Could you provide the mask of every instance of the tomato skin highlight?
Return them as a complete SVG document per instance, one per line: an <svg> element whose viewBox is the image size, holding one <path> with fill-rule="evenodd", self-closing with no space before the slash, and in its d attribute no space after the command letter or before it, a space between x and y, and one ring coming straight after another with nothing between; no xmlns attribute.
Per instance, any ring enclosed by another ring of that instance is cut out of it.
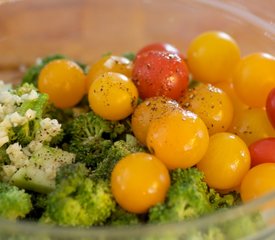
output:
<svg viewBox="0 0 275 240"><path fill-rule="evenodd" d="M156 157L150 154L141 152L139 153L135 153L128 155L120 160L113 169L111 177L111 188L114 198L121 207L126 210L133 213L144 213L148 211L148 209L156 204L164 201L167 192L170 185L170 176L168 171L164 164Z"/></svg>
<svg viewBox="0 0 275 240"><path fill-rule="evenodd" d="M153 51L149 51L142 54L138 55L134 62L132 78L138 89L141 98L144 99L151 97L158 96L165 96L177 100L183 93L186 89L188 85L189 72L187 66L184 61L177 54L173 54L166 52Z"/></svg>
<svg viewBox="0 0 275 240"><path fill-rule="evenodd" d="M264 163L256 166L250 169L244 177L241 184L240 191L241 198L244 203L260 197L275 190L275 163Z"/></svg>
<svg viewBox="0 0 275 240"><path fill-rule="evenodd" d="M140 55L146 52L153 51L162 51L180 55L179 50L175 47L172 45L168 43L152 43L150 44L145 46L137 52L136 56Z"/></svg>
<svg viewBox="0 0 275 240"><path fill-rule="evenodd" d="M250 145L249 148L250 153L251 157L251 163L252 167L263 163L275 163L275 138L265 138L267 139L262 139L255 142Z"/></svg>
<svg viewBox="0 0 275 240"><path fill-rule="evenodd" d="M266 103L266 110L269 120L271 123L274 129L275 127L275 88L273 88L268 95Z"/></svg>
<svg viewBox="0 0 275 240"><path fill-rule="evenodd" d="M93 64L91 65L87 75L87 91L89 91L89 89L93 81L99 76L107 72L113 72L120 73L130 78L131 78L132 70L132 62L126 58L121 56L109 55L103 57Z"/></svg>

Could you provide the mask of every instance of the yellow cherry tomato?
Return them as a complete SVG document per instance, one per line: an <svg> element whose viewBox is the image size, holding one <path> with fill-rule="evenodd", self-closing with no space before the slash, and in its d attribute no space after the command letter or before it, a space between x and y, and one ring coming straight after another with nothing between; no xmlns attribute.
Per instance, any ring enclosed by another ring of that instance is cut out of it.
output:
<svg viewBox="0 0 275 240"><path fill-rule="evenodd" d="M256 166L250 169L247 173L243 179L241 184L240 191L242 201L247 202L260 197L275 190L275 163L264 163Z"/></svg>
<svg viewBox="0 0 275 240"><path fill-rule="evenodd" d="M195 113L203 120L207 127L210 135L219 132L226 131L230 125L233 117L233 107L230 99L224 91L209 84L200 84L195 87L191 89L189 89L179 101L182 107L191 111Z"/></svg>
<svg viewBox="0 0 275 240"><path fill-rule="evenodd" d="M240 112L249 108L246 104L245 105L237 95L234 88L233 83L229 81L225 81L223 82L219 82L214 84L214 86L221 89L225 92L226 92L230 99L233 106L234 111L234 115L239 112Z"/></svg>
<svg viewBox="0 0 275 240"><path fill-rule="evenodd" d="M213 83L221 81L225 81L230 78L236 65L240 59L240 51L238 46L235 40L229 35L223 32L215 31L210 32L206 32L200 35L193 40L190 45L188 49L187 55L188 63L189 68L195 80L205 83Z"/></svg>
<svg viewBox="0 0 275 240"><path fill-rule="evenodd" d="M111 175L111 188L114 198L121 207L126 210L133 213L145 213L148 209L156 204L164 201L168 189L170 185L170 178L168 170L162 162L153 155L145 153L134 153L125 157L118 162L114 168Z"/></svg>
<svg viewBox="0 0 275 240"><path fill-rule="evenodd" d="M40 92L47 93L51 102L56 106L60 108L67 108L75 106L82 98L84 96L86 83L85 75L82 69L74 62L69 60L62 59L52 61L45 66L41 71L38 78L38 88Z"/></svg>
<svg viewBox="0 0 275 240"><path fill-rule="evenodd" d="M209 140L209 146L206 153L202 159L197 165L198 169L200 169L204 174L206 183L211 187L221 190L225 190L235 188L239 186L244 176L250 168L250 156L248 148L244 142L237 136L233 134L225 132L217 133L211 136Z"/></svg>
<svg viewBox="0 0 275 240"><path fill-rule="evenodd" d="M136 87L130 79L124 75L117 73L109 72L101 75L96 79L93 82L90 88L88 96L90 106L93 111L100 116L105 119L110 120L120 120L125 118L131 114L134 110L137 104L138 98L138 92Z"/></svg>
<svg viewBox="0 0 275 240"><path fill-rule="evenodd" d="M235 71L233 79L234 87L236 92L243 102L252 107L264 107L265 105L268 94L275 86L275 57L265 53L254 53L243 58L238 65Z"/></svg>
<svg viewBox="0 0 275 240"><path fill-rule="evenodd" d="M260 108L250 108L240 112L236 113L233 118L230 128L227 130L237 135L242 138L243 141L248 145L261 139L271 137L275 137L275 129L274 129L269 121L265 110Z"/></svg>
<svg viewBox="0 0 275 240"><path fill-rule="evenodd" d="M207 129L203 121L194 113L181 109L176 109L169 114L165 114L163 117L153 120L149 126L146 142L147 142L147 146L151 153L161 160L169 169L186 168L193 166L199 162L207 150L209 138Z"/></svg>
<svg viewBox="0 0 275 240"><path fill-rule="evenodd" d="M149 125L153 120L158 118L171 111L176 108L180 108L179 104L174 100L165 97L160 96L156 97L149 98L145 100L136 107L133 113L131 120L131 124L133 132L135 136L142 144L146 145L146 139L149 126Z"/></svg>
<svg viewBox="0 0 275 240"><path fill-rule="evenodd" d="M88 91L92 82L100 75L106 72L115 72L120 73L127 76L127 77L131 78L132 72L132 62L128 59L124 57L120 56L109 55L103 57L98 61L96 63L92 64L88 72L87 77L87 87Z"/></svg>

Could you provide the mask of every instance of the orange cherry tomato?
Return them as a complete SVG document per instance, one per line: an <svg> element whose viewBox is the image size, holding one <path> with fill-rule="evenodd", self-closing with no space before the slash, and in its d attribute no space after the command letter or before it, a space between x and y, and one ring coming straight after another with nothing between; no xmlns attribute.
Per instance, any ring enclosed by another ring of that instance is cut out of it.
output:
<svg viewBox="0 0 275 240"><path fill-rule="evenodd" d="M132 62L128 59L124 57L120 56L109 55L103 57L98 61L96 63L92 64L88 72L87 77L87 91L88 91L91 84L96 78L104 73L109 72L113 72L120 73L130 78L132 73Z"/></svg>
<svg viewBox="0 0 275 240"><path fill-rule="evenodd" d="M138 92L135 85L129 78L124 75L118 73L108 72L101 75L95 80L93 82L90 88L88 96L90 106L93 111L100 116L105 119L110 120L120 120L125 118L131 114L134 110L137 104L138 98Z"/></svg>
<svg viewBox="0 0 275 240"><path fill-rule="evenodd" d="M170 178L168 170L162 162L153 155L145 153L133 153L120 160L113 169L111 177L111 188L114 198L121 207L126 210L133 213L144 213L148 211L148 209L156 204L164 201L167 192L170 185Z"/></svg>
<svg viewBox="0 0 275 240"><path fill-rule="evenodd" d="M75 62L69 60L61 59L52 61L46 65L41 71L39 75L38 82L38 88L40 92L47 93L49 96L50 101L52 101L54 105L60 108L67 108L75 106L82 98L85 93L86 80L85 75L83 71Z"/></svg>
<svg viewBox="0 0 275 240"><path fill-rule="evenodd" d="M176 108L180 108L179 104L174 100L159 96L155 97L149 98L145 100L136 107L134 111L131 119L132 127L133 132L135 136L142 144L146 145L146 139L149 126L152 121L162 116L163 115L168 113Z"/></svg>
<svg viewBox="0 0 275 240"><path fill-rule="evenodd" d="M206 183L211 187L221 190L225 190L235 188L239 186L244 176L250 168L250 156L249 151L245 143L237 136L233 134L225 132L217 133L211 136L209 142L209 146L206 153L202 159L197 165L198 169L200 169L204 174Z"/></svg>
<svg viewBox="0 0 275 240"><path fill-rule="evenodd" d="M237 94L244 103L251 107L265 107L267 97L271 89L275 87L275 57L269 54L263 53L255 53L249 55L242 58L237 67L234 73L233 78L234 89L235 89Z"/></svg>
<svg viewBox="0 0 275 240"><path fill-rule="evenodd" d="M233 106L229 97L226 92L218 88L217 88L210 84L200 84L188 90L179 101L182 107L191 111L195 113L203 120L207 127L210 135L219 132L226 131L229 127L231 123L233 116Z"/></svg>
<svg viewBox="0 0 275 240"><path fill-rule="evenodd" d="M241 184L240 192L242 201L247 202L260 197L275 190L275 163L264 163L256 166L250 169L244 177Z"/></svg>
<svg viewBox="0 0 275 240"><path fill-rule="evenodd" d="M148 149L170 169L183 168L187 168L193 166L199 162L207 150L209 138L207 129L203 121L195 114L189 111L181 109L176 109L172 112L152 121L149 127L146 140Z"/></svg>

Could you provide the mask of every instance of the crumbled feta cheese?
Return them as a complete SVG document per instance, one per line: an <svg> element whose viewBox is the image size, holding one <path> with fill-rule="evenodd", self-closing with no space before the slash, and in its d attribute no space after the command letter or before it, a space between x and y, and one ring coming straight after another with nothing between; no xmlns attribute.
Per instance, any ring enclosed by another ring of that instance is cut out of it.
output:
<svg viewBox="0 0 275 240"><path fill-rule="evenodd" d="M38 98L38 92L34 90L33 89L30 93L24 94L21 96L21 98L23 101L30 100L34 100Z"/></svg>
<svg viewBox="0 0 275 240"><path fill-rule="evenodd" d="M33 109L28 109L25 114L25 117L29 120L27 121L33 120L36 116L36 111L32 110Z"/></svg>
<svg viewBox="0 0 275 240"><path fill-rule="evenodd" d="M17 170L17 168L15 166L11 165L3 165L2 168L3 174L4 172L3 176L4 174L3 179L4 181L8 181L15 173Z"/></svg>
<svg viewBox="0 0 275 240"><path fill-rule="evenodd" d="M25 124L27 122L27 118L23 116L22 116L17 112L15 112L11 114L10 113L9 118L11 123L14 127Z"/></svg>
<svg viewBox="0 0 275 240"><path fill-rule="evenodd" d="M26 155L31 156L33 152L35 152L39 150L43 145L42 143L36 140L34 140L30 142L27 147L22 150L24 151Z"/></svg>
<svg viewBox="0 0 275 240"><path fill-rule="evenodd" d="M35 140L41 142L50 142L52 138L58 135L61 131L61 126L56 119L45 118L40 121L40 124L41 128L36 135Z"/></svg>
<svg viewBox="0 0 275 240"><path fill-rule="evenodd" d="M9 142L9 137L7 136L3 136L5 137L0 137L0 147L2 147L5 143Z"/></svg>
<svg viewBox="0 0 275 240"><path fill-rule="evenodd" d="M9 146L6 150L6 152L8 155L12 164L10 165L13 165L18 168L20 168L24 166L28 165L29 161L28 155L27 157L22 150L21 144L20 146L19 143L15 143L10 145Z"/></svg>

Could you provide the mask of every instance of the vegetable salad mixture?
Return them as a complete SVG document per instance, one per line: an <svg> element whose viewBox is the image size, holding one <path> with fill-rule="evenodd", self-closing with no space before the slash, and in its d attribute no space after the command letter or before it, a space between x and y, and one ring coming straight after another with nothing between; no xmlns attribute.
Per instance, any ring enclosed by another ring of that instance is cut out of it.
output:
<svg viewBox="0 0 275 240"><path fill-rule="evenodd" d="M119 56L107 54L91 65L82 64L61 55L50 56L40 60L26 72L21 82L15 87L0 81L0 178L0 216L12 220L23 220L62 226L88 227L95 226L110 226L176 222L193 219L251 201L275 189L275 57L265 53L255 53L242 57L236 41L229 35L223 32L204 32L190 43L186 55L170 44L156 43L145 46L136 53ZM200 239L221 239L237 231L253 232L256 225L261 220L259 215L250 215L224 228L215 228L211 233L201 233Z"/></svg>

